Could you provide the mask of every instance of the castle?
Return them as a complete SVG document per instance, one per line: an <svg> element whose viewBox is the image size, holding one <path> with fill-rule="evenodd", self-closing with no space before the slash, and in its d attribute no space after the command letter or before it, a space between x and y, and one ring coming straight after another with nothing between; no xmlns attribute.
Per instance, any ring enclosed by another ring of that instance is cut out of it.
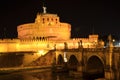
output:
<svg viewBox="0 0 120 80"><path fill-rule="evenodd" d="M102 47L104 46L104 42L103 41L99 41L98 38L99 36L94 34L89 36L88 38L71 38L71 25L68 23L66 23L60 22L60 18L57 14L53 14L47 13L46 8L47 7L43 7L43 11L42 13L38 13L37 15L34 23L30 23L19 25L17 26L18 38L16 39L1 39L0 42L0 53L9 52L14 52L31 51L38 51L44 49L50 50L55 48L58 49L64 49L64 44L66 43L69 49L76 48L80 47L81 44L83 48L91 48ZM98 45L99 43L99 47Z"/></svg>
<svg viewBox="0 0 120 80"><path fill-rule="evenodd" d="M43 11L42 13L38 13L36 17L35 22L33 23L22 24L17 26L18 38L10 39L0 39L0 69L3 68L10 67L29 66L38 65L38 61L39 63L39 65L48 64L49 66L52 62L53 61L50 54L46 54L50 52L48 51L55 50L63 50L67 48L70 49L88 48L100 48L104 46L104 42L103 41L99 41L98 38L99 36L94 34L89 36L88 38L71 38L71 25L68 23L64 23L60 22L60 18L57 14L53 14L47 13L46 8L47 7L43 7ZM46 59L43 55L47 55ZM42 61L44 60L44 57L46 60L47 61Z"/></svg>

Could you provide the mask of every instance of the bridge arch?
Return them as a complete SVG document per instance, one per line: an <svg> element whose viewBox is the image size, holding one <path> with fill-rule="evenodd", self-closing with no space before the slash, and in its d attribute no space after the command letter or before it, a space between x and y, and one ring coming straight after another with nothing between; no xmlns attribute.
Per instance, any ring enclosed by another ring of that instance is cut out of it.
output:
<svg viewBox="0 0 120 80"><path fill-rule="evenodd" d="M100 60L103 64L105 67L105 60L102 58L104 57L99 54L90 54L92 55L88 55L87 59L87 63L88 61L91 57L96 56L99 60L100 58Z"/></svg>
<svg viewBox="0 0 120 80"><path fill-rule="evenodd" d="M61 54L59 54L58 57L57 64L59 65L63 65L64 64L64 60Z"/></svg>
<svg viewBox="0 0 120 80"><path fill-rule="evenodd" d="M75 55L71 55L68 61L68 68L71 70L76 70L79 63L79 62L76 57Z"/></svg>
<svg viewBox="0 0 120 80"><path fill-rule="evenodd" d="M105 66L103 61L99 56L93 55L94 56L90 56L87 60L86 67L86 71L88 77L89 74L89 76L100 77L104 77L104 66ZM95 75L96 75L97 76L95 76Z"/></svg>

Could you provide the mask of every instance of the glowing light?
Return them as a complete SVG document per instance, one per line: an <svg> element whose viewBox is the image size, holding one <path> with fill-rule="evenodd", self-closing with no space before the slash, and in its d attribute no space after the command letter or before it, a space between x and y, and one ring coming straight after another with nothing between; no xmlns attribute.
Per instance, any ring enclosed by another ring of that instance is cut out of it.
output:
<svg viewBox="0 0 120 80"><path fill-rule="evenodd" d="M39 49L38 54L42 55L41 56L45 54L44 50L40 50Z"/></svg>
<svg viewBox="0 0 120 80"><path fill-rule="evenodd" d="M66 56L66 52L64 52L64 62L67 62L68 61Z"/></svg>
<svg viewBox="0 0 120 80"><path fill-rule="evenodd" d="M113 39L113 42L115 42L115 39Z"/></svg>

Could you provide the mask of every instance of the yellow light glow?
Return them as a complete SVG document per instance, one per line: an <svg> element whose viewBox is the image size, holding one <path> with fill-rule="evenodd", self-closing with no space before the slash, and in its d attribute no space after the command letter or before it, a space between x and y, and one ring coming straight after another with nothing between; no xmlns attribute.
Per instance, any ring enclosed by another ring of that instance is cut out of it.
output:
<svg viewBox="0 0 120 80"><path fill-rule="evenodd" d="M40 50L39 49L38 54L42 55L41 56L45 54L44 50Z"/></svg>
<svg viewBox="0 0 120 80"><path fill-rule="evenodd" d="M65 62L69 61L67 59L66 52L64 52L64 62Z"/></svg>

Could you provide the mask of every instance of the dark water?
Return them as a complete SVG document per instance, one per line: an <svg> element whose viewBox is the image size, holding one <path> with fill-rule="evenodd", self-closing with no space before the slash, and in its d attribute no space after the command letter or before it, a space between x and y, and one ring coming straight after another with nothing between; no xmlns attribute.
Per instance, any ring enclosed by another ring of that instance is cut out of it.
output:
<svg viewBox="0 0 120 80"><path fill-rule="evenodd" d="M4 74L0 74L0 80L95 80L98 78L95 78L102 75L92 76L89 75L89 77L84 76L84 78L80 75L83 75L78 73L77 75L71 75L71 74L70 70L69 72L61 72L59 73L53 72L49 69L43 70L38 69L36 70L30 70L24 71L26 70L22 71L15 72ZM102 77L98 77L101 78L98 80L106 80L102 78ZM114 80L118 80L120 79L116 79Z"/></svg>
<svg viewBox="0 0 120 80"><path fill-rule="evenodd" d="M0 80L86 80L88 79L84 79L80 77L74 77L69 75L69 73L53 73L50 71L42 71L42 72L38 70L34 70L36 71L29 71L25 72L27 71L23 72L15 72L17 73L13 72L15 73L5 74L1 74L0 76ZM88 80L90 80L89 78Z"/></svg>

